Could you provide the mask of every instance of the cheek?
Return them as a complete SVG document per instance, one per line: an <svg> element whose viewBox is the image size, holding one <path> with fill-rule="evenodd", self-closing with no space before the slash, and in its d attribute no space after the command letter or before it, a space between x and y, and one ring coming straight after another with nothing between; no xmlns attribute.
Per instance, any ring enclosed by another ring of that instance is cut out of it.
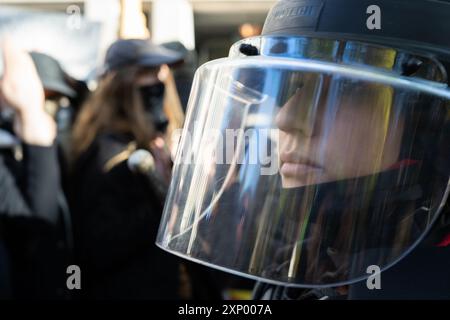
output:
<svg viewBox="0 0 450 320"><path fill-rule="evenodd" d="M330 131L329 138L321 143L323 149L323 161L327 174L332 178L338 179L347 177L352 174L356 164L356 150L353 150L349 145L351 137L349 133L348 127L338 126L334 126Z"/></svg>
<svg viewBox="0 0 450 320"><path fill-rule="evenodd" d="M293 134L287 133L281 130L278 130L278 153L280 154L281 152L286 153L295 152L296 146L299 146L299 141L298 143L299 138Z"/></svg>
<svg viewBox="0 0 450 320"><path fill-rule="evenodd" d="M341 110L336 116L335 122L329 125L329 132L323 143L325 163L326 169L329 175L335 178L349 178L369 174L373 172L374 154L381 152L375 146L380 143L376 141L377 138L372 129L374 119L369 115L355 112L355 110Z"/></svg>

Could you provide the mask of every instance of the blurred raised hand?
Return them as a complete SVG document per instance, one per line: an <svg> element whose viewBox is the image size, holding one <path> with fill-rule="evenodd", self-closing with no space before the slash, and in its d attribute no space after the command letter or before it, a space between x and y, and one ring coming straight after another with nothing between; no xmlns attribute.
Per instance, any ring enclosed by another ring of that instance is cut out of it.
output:
<svg viewBox="0 0 450 320"><path fill-rule="evenodd" d="M12 108L15 112L15 130L17 135L27 144L43 146L51 146L56 136L56 125L53 119L45 112L44 105L45 101L44 90L31 57L24 51L17 47L10 39L6 39L1 43L4 67L4 72L3 76L0 80L0 97L6 105Z"/></svg>

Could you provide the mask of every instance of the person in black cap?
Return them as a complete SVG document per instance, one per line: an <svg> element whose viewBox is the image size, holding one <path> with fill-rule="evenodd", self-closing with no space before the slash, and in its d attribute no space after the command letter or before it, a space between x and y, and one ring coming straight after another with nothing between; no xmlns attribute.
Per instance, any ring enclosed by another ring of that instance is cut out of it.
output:
<svg viewBox="0 0 450 320"><path fill-rule="evenodd" d="M42 83L44 91L45 103L44 107L46 112L52 116L55 120L57 125L57 135L56 140L58 151L62 190L59 196L63 203L61 206L67 212L67 207L65 203L65 197L62 192L67 190L71 143L71 137L73 122L80 105L86 97L89 91L84 81L73 78L62 67L58 60L44 53L32 51L30 55L36 68L37 73ZM69 217L68 213L63 216ZM68 226L70 221L67 221Z"/></svg>
<svg viewBox="0 0 450 320"><path fill-rule="evenodd" d="M71 200L75 230L75 243L82 272L82 299L174 299L179 297L179 265L177 261L157 248L154 243L165 195L165 187L170 179L171 161L165 145L164 134L169 122L163 109L165 92L163 66L182 62L181 55L153 44L149 40L131 39L115 41L107 51L98 87L83 107L76 121L73 134L74 160Z"/></svg>
<svg viewBox="0 0 450 320"><path fill-rule="evenodd" d="M32 51L30 55L35 65L38 74L44 88L45 100L45 108L48 113L54 117L57 122L58 128L58 135L59 141L65 151L69 148L67 139L65 139L68 135L70 131L70 126L78 104L85 96L87 88L83 81L79 81L73 78L65 71L57 60L46 54ZM66 98L65 105L61 106L62 98Z"/></svg>
<svg viewBox="0 0 450 320"><path fill-rule="evenodd" d="M5 67L5 71L0 82L0 112L8 110L12 117L12 124L4 119L0 119L0 127L6 126L5 132L10 132L9 141L3 140L0 150L0 239L5 242L6 253L10 255L9 260L1 257L2 263L10 261L10 298L67 298L65 287L65 269L66 265L65 236L61 227L63 220L59 211L58 194L60 186L60 175L56 144L56 125L54 119L45 111L45 96L42 82L30 56L8 41L4 41L2 48Z"/></svg>
<svg viewBox="0 0 450 320"><path fill-rule="evenodd" d="M446 0L376 0L279 0L270 11L260 36L241 40L232 46L228 57L209 62L197 69L195 89L191 94L187 119L156 244L169 252L199 263L259 281L254 293L254 299L450 299L450 183L450 78L450 2Z"/></svg>

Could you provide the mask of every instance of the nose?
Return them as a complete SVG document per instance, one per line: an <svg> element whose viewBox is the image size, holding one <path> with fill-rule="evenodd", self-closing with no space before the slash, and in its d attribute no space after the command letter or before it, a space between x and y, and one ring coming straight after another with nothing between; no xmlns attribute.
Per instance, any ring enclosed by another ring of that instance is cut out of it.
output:
<svg viewBox="0 0 450 320"><path fill-rule="evenodd" d="M278 128L282 131L290 133L297 132L301 132L302 135L307 136L312 136L319 130L320 120L319 122L320 116L318 108L319 102L319 96L320 90L316 90L307 85L302 88L297 89L295 93L281 108L276 117L275 122Z"/></svg>

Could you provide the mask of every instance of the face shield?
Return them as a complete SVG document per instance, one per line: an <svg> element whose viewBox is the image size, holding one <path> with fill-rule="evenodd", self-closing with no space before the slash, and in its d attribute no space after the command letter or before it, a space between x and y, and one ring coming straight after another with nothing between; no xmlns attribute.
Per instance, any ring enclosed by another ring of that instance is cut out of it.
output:
<svg viewBox="0 0 450 320"><path fill-rule="evenodd" d="M396 263L417 246L439 214L449 192L449 164L448 140L450 119L449 106L450 93L443 83L447 75L436 60L415 64L413 55L386 48L357 43L305 38L261 37L245 43L256 46L261 55L248 58L239 53L240 43L232 47L230 57L208 63L197 70L190 99L188 114L175 162L172 180L156 244L174 254L224 271L275 284L303 287L316 287L348 284L367 278L373 264L383 270Z"/></svg>

